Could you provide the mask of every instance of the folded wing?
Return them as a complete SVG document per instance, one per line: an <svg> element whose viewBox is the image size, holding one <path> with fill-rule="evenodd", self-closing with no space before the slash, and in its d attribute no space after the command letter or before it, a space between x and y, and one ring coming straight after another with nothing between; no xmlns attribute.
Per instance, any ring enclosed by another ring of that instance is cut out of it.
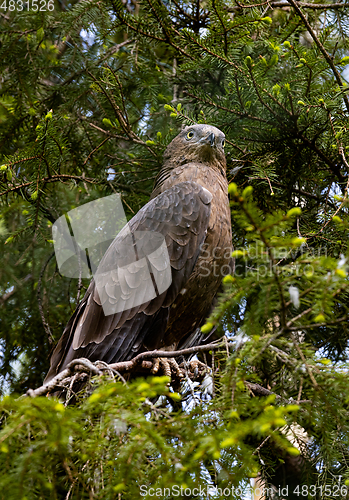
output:
<svg viewBox="0 0 349 500"><path fill-rule="evenodd" d="M155 348L167 339L164 339L170 307L192 273L206 235L210 214L212 195L196 182L189 181L180 183L163 192L144 206L115 238L102 260L95 276L82 300L67 325L51 359L51 366L45 382L49 381L73 359L85 357L92 361L103 360L108 363L131 359L145 347Z"/></svg>

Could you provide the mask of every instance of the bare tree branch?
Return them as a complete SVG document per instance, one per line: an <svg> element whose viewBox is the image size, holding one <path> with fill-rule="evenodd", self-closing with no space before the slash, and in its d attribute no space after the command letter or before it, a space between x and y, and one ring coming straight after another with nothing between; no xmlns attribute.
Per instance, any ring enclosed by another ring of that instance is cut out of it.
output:
<svg viewBox="0 0 349 500"><path fill-rule="evenodd" d="M108 370L121 372L125 371L129 372L140 366L144 369L151 369L154 363L145 361L156 358L171 358L213 350L226 346L222 340L219 340L210 344L196 346L181 350L175 351L161 351L155 350L141 353L130 361L108 364L97 361L93 363L85 358L76 359L71 361L63 371L58 374L46 384L34 390L30 388L25 395L32 397L45 395L57 388L61 389L60 384L64 379L70 378L75 371L82 371L102 376L103 370Z"/></svg>
<svg viewBox="0 0 349 500"><path fill-rule="evenodd" d="M266 1L258 4L253 3L249 5L240 5L228 8L227 11L230 12L238 11L243 9L254 8L260 6L268 5L273 8L289 7L289 1ZM342 2L330 4L331 3L325 4L321 4L305 2L296 2L297 5L303 8L316 9L314 10L333 9L338 9L342 8L349 7L349 4Z"/></svg>

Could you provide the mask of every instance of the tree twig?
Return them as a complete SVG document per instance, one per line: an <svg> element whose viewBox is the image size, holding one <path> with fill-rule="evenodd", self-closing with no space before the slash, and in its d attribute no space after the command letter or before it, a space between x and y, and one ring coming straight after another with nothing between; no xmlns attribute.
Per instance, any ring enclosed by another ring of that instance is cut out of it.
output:
<svg viewBox="0 0 349 500"><path fill-rule="evenodd" d="M52 258L55 254L55 252L52 252L46 260L43 266L42 267L39 277L37 288L37 297L39 310L43 325L48 338L50 344L54 344L54 339L49 325L45 317L45 316L42 304L41 293L41 286L43 275L48 264Z"/></svg>
<svg viewBox="0 0 349 500"><path fill-rule="evenodd" d="M102 375L102 370L108 370L121 372L124 371L132 371L138 366L142 364L142 368L152 369L152 364L145 361L154 358L170 358L218 349L225 345L221 339L210 344L191 347L186 349L175 351L159 351L157 350L140 353L136 357L129 361L107 364L103 362L97 361L93 363L85 358L74 359L68 364L66 368L59 373L46 384L34 390L30 388L25 395L32 397L45 395L58 387L62 381L73 374L75 370L88 372L97 375Z"/></svg>
<svg viewBox="0 0 349 500"><path fill-rule="evenodd" d="M339 86L342 88L343 84L342 79L340 74L335 66L333 59L322 44L315 33L304 14L300 8L299 4L294 0L288 0L289 4L293 6L297 13L299 15L311 36L319 49L323 55L328 64L332 70ZM349 111L349 102L348 97L345 93L343 97L348 113Z"/></svg>
<svg viewBox="0 0 349 500"><path fill-rule="evenodd" d="M239 4L238 6L230 7L226 10L229 12L234 12L242 10L242 9L255 8L255 7L267 5L273 8L289 7L289 1L267 1L257 4L253 3L249 5L243 5ZM321 4L305 2L300 2L296 1L297 5L303 8L308 8L317 10L328 9L338 9L346 7L349 7L349 4L342 2L330 4L331 3L325 4Z"/></svg>

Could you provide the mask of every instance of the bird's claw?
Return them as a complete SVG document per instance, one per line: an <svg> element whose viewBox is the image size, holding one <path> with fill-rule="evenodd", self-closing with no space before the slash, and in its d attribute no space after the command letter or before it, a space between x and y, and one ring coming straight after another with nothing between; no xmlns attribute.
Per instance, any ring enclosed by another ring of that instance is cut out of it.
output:
<svg viewBox="0 0 349 500"><path fill-rule="evenodd" d="M184 375L174 358L155 358L153 361L153 366L151 370L151 373L156 374L158 373L160 366L162 367L163 373L171 379L172 371L174 372L176 376L180 378L184 378Z"/></svg>
<svg viewBox="0 0 349 500"><path fill-rule="evenodd" d="M153 365L151 369L151 373L153 374L157 374L158 371L160 366L160 358L154 358L153 361Z"/></svg>
<svg viewBox="0 0 349 500"><path fill-rule="evenodd" d="M171 368L172 368L175 373L177 377L181 378L185 378L185 376L183 372L174 358L168 358L168 360L167 360Z"/></svg>
<svg viewBox="0 0 349 500"><path fill-rule="evenodd" d="M192 360L188 362L189 366L189 369L195 373L199 372L200 371L207 371L208 368L206 364L198 360Z"/></svg>
<svg viewBox="0 0 349 500"><path fill-rule="evenodd" d="M190 360L192 361L182 363L181 366L185 366L184 367L188 373L188 375L195 378L199 375L201 376L201 375L210 371L209 367L204 363L198 360Z"/></svg>

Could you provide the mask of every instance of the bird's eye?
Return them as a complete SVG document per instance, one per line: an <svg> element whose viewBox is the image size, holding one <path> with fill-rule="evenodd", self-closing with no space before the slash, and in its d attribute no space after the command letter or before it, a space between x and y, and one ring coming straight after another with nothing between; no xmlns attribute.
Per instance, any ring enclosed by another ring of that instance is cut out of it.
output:
<svg viewBox="0 0 349 500"><path fill-rule="evenodd" d="M222 142L222 146L224 149L225 145L225 139L223 139Z"/></svg>
<svg viewBox="0 0 349 500"><path fill-rule="evenodd" d="M194 136L194 132L193 131L189 131L187 135L187 138L190 139Z"/></svg>

